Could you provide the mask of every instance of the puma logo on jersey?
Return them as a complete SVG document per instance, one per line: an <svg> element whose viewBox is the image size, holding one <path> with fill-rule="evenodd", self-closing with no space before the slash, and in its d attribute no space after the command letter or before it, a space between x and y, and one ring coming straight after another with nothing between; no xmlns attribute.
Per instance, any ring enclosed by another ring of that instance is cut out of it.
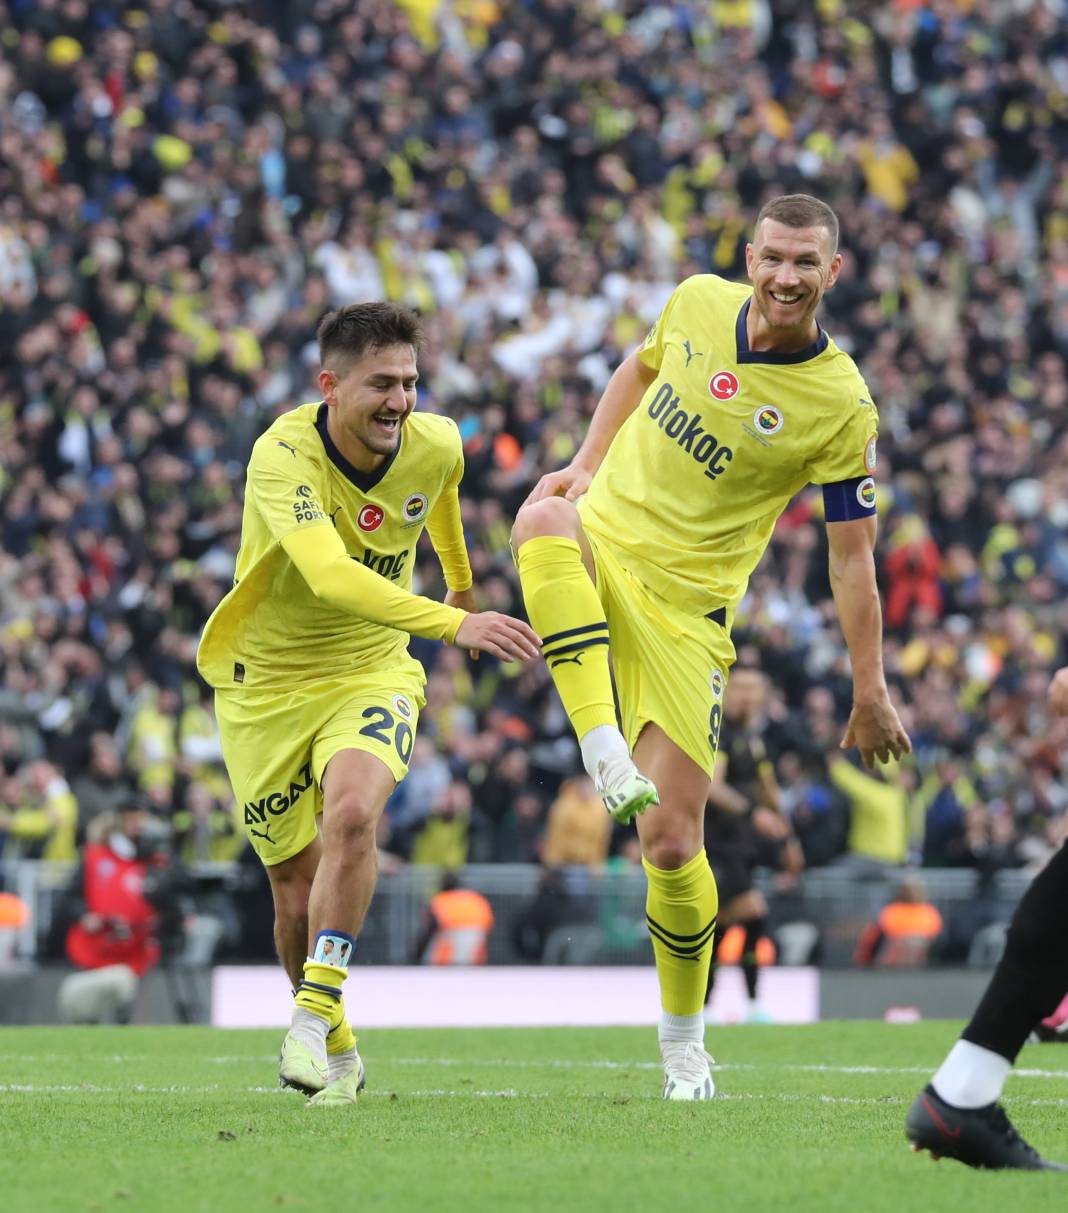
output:
<svg viewBox="0 0 1068 1213"><path fill-rule="evenodd" d="M263 831L250 827L250 833L254 835L262 838L272 845L276 845L275 841L269 837L269 830L272 823L266 823Z"/></svg>
<svg viewBox="0 0 1068 1213"><path fill-rule="evenodd" d="M683 342L683 348L686 352L687 360L685 365L687 368L694 357L703 356L703 352L693 351L689 339L688 339Z"/></svg>
<svg viewBox="0 0 1068 1213"><path fill-rule="evenodd" d="M726 464L733 460L733 450L722 443L701 425L703 418L699 412L691 415L679 407L680 397L669 382L663 382L647 407L649 417L656 421L661 430L703 467L703 474L713 480L726 470Z"/></svg>
<svg viewBox="0 0 1068 1213"><path fill-rule="evenodd" d="M277 440L277 445L287 450L296 458L297 453L296 448L287 442L282 440Z"/></svg>

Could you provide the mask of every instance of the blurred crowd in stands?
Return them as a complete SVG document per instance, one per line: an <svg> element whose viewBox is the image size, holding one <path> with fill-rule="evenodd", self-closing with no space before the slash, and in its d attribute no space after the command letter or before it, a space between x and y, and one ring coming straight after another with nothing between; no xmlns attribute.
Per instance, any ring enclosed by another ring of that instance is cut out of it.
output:
<svg viewBox="0 0 1068 1213"><path fill-rule="evenodd" d="M67 858L132 796L170 826L185 860L231 859L243 845L194 653L203 620L230 584L239 532L243 467L253 441L278 413L315 397L316 323L329 306L387 297L418 307L428 319L419 407L455 416L466 444L465 513L478 590L486 607L522 610L507 542L511 517L538 477L572 455L610 372L642 337L677 281L697 272L744 276L744 246L760 203L777 192L812 191L842 217L844 271L825 308L827 329L858 361L882 413L878 477L889 675L916 750L912 761L870 776L837 750L850 704L849 666L828 590L819 492L802 493L784 516L737 620L739 658L770 674L763 714L781 800L811 866L852 858L995 869L1039 865L1066 833L1065 727L1047 718L1044 688L1063 651L1068 544L1068 31L1062 0L709 0L672 3L616 0L0 0L0 855ZM417 640L412 649L429 669L428 699L408 778L391 801L380 840L389 862L529 861L591 865L635 858L633 834L613 833L589 784L543 663L516 670ZM440 595L441 576L429 547L417 564L417 589Z"/></svg>

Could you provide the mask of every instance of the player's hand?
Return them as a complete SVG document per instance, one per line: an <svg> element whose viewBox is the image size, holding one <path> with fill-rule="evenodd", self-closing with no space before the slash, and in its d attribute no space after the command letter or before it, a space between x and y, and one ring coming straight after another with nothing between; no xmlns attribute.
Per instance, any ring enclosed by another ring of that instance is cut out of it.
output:
<svg viewBox="0 0 1068 1213"><path fill-rule="evenodd" d="M1048 693L1048 706L1053 713L1060 716L1068 716L1068 667L1063 667L1056 672L1050 685Z"/></svg>
<svg viewBox="0 0 1068 1213"><path fill-rule="evenodd" d="M461 591L448 590L444 600L446 605L463 610L470 614L477 613L478 607L473 586ZM471 648L468 652L472 659L477 660L479 656L479 650Z"/></svg>
<svg viewBox="0 0 1068 1213"><path fill-rule="evenodd" d="M874 768L876 758L883 763L888 762L891 756L897 759L912 751L911 743L889 698L885 691L879 699L860 704L854 704L840 748L847 749L855 745L859 750L865 766L870 770Z"/></svg>
<svg viewBox="0 0 1068 1213"><path fill-rule="evenodd" d="M573 463L558 471L543 475L525 501L524 505L555 496L561 496L572 503L586 492L593 478L593 472Z"/></svg>
<svg viewBox="0 0 1068 1213"><path fill-rule="evenodd" d="M456 634L454 642L458 646L489 653L505 661L534 659L540 655L540 639L526 623L495 611L488 611L469 614L461 624Z"/></svg>

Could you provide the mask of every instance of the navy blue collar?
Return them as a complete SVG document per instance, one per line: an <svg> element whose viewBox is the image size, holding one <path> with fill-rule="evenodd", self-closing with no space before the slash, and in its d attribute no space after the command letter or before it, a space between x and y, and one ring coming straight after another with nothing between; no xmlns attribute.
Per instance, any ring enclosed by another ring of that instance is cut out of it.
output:
<svg viewBox="0 0 1068 1213"><path fill-rule="evenodd" d="M775 351L750 351L747 328L747 318L752 300L751 298L745 301L739 313L736 324L736 361L738 365L758 363L781 365L796 364L810 360L820 354L827 348L829 339L825 331L818 326L818 336L816 342L801 350L790 353L782 353Z"/></svg>
<svg viewBox="0 0 1068 1213"><path fill-rule="evenodd" d="M378 485L386 475L400 451L403 440L403 435L393 450L378 468L370 472L362 472L349 462L339 450L330 435L327 426L328 407L324 400L316 414L315 427L319 434L329 458L348 480L365 494Z"/></svg>

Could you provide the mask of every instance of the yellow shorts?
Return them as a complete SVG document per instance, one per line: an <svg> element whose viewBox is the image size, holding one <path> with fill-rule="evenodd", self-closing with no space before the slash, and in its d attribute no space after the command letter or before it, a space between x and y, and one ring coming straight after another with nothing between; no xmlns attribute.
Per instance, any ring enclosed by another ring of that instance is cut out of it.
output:
<svg viewBox="0 0 1068 1213"><path fill-rule="evenodd" d="M360 677L325 679L283 691L217 689L216 712L224 759L249 840L264 865L272 866L301 852L315 837L323 805L321 783L328 762L340 750L355 749L376 755L389 769L398 783L404 778L412 752L419 711L424 703L424 674L409 667Z"/></svg>
<svg viewBox="0 0 1068 1213"><path fill-rule="evenodd" d="M653 594L615 558L610 547L586 532L595 558L598 593L607 616L616 689L624 737L632 750L645 724L654 723L712 778L728 674L736 656L727 621L720 623L681 611L671 603Z"/></svg>

